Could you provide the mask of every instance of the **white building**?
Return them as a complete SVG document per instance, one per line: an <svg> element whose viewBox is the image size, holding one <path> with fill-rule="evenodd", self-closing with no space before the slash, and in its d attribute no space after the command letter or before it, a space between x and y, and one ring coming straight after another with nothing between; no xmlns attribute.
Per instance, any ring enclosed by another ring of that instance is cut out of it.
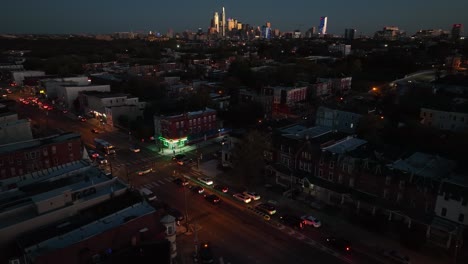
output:
<svg viewBox="0 0 468 264"><path fill-rule="evenodd" d="M421 123L430 127L443 130L458 131L468 130L468 113L454 112L442 111L433 109L425 108L421 108L420 113Z"/></svg>
<svg viewBox="0 0 468 264"><path fill-rule="evenodd" d="M54 78L53 78L41 80L41 86L45 88L45 91L49 99L50 98L55 98L57 97L57 93L58 87L65 85L71 85L84 86L88 85L91 81L87 76L76 76L72 77Z"/></svg>
<svg viewBox="0 0 468 264"><path fill-rule="evenodd" d="M134 120L139 117L143 117L143 113L146 106L146 102L140 102L137 97L131 97L127 94L112 93L108 92L86 91L80 93L79 98L81 111L85 113L92 112L96 115L105 117L107 124L114 126L120 116L125 115L130 120Z"/></svg>
<svg viewBox="0 0 468 264"><path fill-rule="evenodd" d="M319 78L318 77L317 82L326 82L330 83L333 95L334 94L344 94L348 93L351 89L352 81L352 77L344 77L342 78Z"/></svg>
<svg viewBox="0 0 468 264"><path fill-rule="evenodd" d="M332 129L347 133L355 133L355 131L359 122L363 115L355 113L346 111L337 110L321 106L317 109L316 120L316 126L321 126L328 127Z"/></svg>
<svg viewBox="0 0 468 264"><path fill-rule="evenodd" d="M24 81L25 77L30 77L45 76L45 72L41 71L11 71L12 79L18 86L22 86Z"/></svg>
<svg viewBox="0 0 468 264"><path fill-rule="evenodd" d="M467 226L468 226L468 182L465 177L461 176L453 176L443 181L439 193L437 197L435 208L435 214L439 217L443 218L452 222Z"/></svg>
<svg viewBox="0 0 468 264"><path fill-rule="evenodd" d="M89 85L81 86L74 83L64 83L57 87L57 100L63 107L68 108L72 108L75 100L77 99L80 92L89 91L110 92L110 85Z"/></svg>
<svg viewBox="0 0 468 264"><path fill-rule="evenodd" d="M6 107L1 107L2 105L0 103L0 145L5 144L29 140L33 139L30 122L26 119L18 119L17 113L11 112L6 110L2 111Z"/></svg>

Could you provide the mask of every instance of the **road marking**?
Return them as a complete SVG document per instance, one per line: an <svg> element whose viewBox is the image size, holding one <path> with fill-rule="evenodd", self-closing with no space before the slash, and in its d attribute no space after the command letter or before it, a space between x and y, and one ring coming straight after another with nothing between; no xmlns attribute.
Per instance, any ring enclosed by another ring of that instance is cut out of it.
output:
<svg viewBox="0 0 468 264"><path fill-rule="evenodd" d="M154 182L153 181L153 185L156 187L160 186L159 185L158 183Z"/></svg>
<svg viewBox="0 0 468 264"><path fill-rule="evenodd" d="M305 239L305 236L299 233L296 235L297 240L298 239L301 240Z"/></svg>
<svg viewBox="0 0 468 264"><path fill-rule="evenodd" d="M165 181L170 182L173 180L169 177L166 178L164 178Z"/></svg>
<svg viewBox="0 0 468 264"><path fill-rule="evenodd" d="M295 234L296 232L295 231L291 229L288 233L288 235L292 235L291 236Z"/></svg>
<svg viewBox="0 0 468 264"><path fill-rule="evenodd" d="M161 185L162 185L166 183L161 180L157 180Z"/></svg>

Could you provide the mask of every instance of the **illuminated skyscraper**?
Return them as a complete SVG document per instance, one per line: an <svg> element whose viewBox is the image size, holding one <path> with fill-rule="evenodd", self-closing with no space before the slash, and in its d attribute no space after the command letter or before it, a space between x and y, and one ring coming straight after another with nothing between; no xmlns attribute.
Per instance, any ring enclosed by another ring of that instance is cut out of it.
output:
<svg viewBox="0 0 468 264"><path fill-rule="evenodd" d="M221 22L222 30L222 36L225 37L226 21L226 16L225 9L226 8L222 7L222 24Z"/></svg>
<svg viewBox="0 0 468 264"><path fill-rule="evenodd" d="M218 12L215 12L214 15L213 19L213 23L212 27L214 27L215 28L217 33L219 33L219 16Z"/></svg>
<svg viewBox="0 0 468 264"><path fill-rule="evenodd" d="M327 32L327 19L329 18L325 17L321 17L320 19L319 30L319 34L321 35L325 35Z"/></svg>
<svg viewBox="0 0 468 264"><path fill-rule="evenodd" d="M455 40L459 40L463 33L463 25L461 24L454 24L452 28L451 35L452 35L452 39Z"/></svg>

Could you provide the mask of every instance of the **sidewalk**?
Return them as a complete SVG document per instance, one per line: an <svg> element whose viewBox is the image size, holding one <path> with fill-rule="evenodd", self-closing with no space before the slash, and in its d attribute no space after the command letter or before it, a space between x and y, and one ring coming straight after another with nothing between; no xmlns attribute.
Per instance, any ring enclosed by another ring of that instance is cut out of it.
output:
<svg viewBox="0 0 468 264"><path fill-rule="evenodd" d="M382 235L377 234L350 223L338 215L330 215L318 210L313 209L301 201L290 199L266 187L263 186L255 190L263 197L262 199L266 201L272 200L277 202L277 208L281 208L287 211L292 211L298 214L303 214L308 213L313 215L322 220L323 226L320 231L325 235L334 235L348 239L352 241L355 249L361 253L373 258L385 260L385 257L378 252L382 249L389 250L397 250L403 254L409 256L412 264L448 264L454 261L446 254L441 254L437 251L422 250L422 252L413 251L402 247L398 241ZM217 182L230 186L236 185L227 177L223 177L223 172L219 170L210 162L205 162L200 165L200 168L195 170L211 177L216 177Z"/></svg>

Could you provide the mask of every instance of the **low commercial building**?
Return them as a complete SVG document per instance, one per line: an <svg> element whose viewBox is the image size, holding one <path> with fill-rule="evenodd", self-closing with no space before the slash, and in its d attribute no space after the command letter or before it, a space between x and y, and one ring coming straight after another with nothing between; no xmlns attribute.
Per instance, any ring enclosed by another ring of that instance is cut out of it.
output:
<svg viewBox="0 0 468 264"><path fill-rule="evenodd" d="M0 104L0 148L1 150L1 145L6 144L25 141L34 139L33 138L30 121L27 119L18 119L17 113L11 112L7 108Z"/></svg>
<svg viewBox="0 0 468 264"><path fill-rule="evenodd" d="M443 111L434 109L426 108L421 108L420 113L421 123L427 126L442 130L459 131L464 131L468 130L468 113L458 112Z"/></svg>
<svg viewBox="0 0 468 264"><path fill-rule="evenodd" d="M67 82L57 85L57 101L61 106L65 108L70 109L79 105L75 105L75 100L77 100L80 92L89 91L110 92L110 85L79 85L73 82Z"/></svg>
<svg viewBox="0 0 468 264"><path fill-rule="evenodd" d="M350 133L355 133L357 127L362 115L357 113L346 111L338 110L320 106L317 110L316 117L316 126L322 126L337 130L341 132Z"/></svg>

